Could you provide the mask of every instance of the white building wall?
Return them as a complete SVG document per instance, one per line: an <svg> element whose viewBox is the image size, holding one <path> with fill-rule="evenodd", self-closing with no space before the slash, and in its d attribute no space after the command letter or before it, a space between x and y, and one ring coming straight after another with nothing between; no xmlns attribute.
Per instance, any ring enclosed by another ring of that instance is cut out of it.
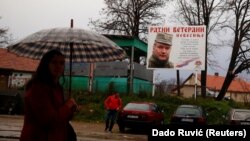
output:
<svg viewBox="0 0 250 141"><path fill-rule="evenodd" d="M31 79L32 75L31 73L14 72L13 72L11 76L9 76L9 88L19 88L24 86L28 81L29 80Z"/></svg>

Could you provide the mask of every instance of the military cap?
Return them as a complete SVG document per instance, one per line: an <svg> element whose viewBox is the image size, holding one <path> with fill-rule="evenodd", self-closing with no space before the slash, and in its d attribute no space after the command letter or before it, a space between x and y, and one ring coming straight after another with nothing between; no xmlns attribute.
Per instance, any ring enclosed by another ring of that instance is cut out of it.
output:
<svg viewBox="0 0 250 141"><path fill-rule="evenodd" d="M172 45L172 41L173 35L172 34L162 33L157 33L155 41L158 42L170 45Z"/></svg>

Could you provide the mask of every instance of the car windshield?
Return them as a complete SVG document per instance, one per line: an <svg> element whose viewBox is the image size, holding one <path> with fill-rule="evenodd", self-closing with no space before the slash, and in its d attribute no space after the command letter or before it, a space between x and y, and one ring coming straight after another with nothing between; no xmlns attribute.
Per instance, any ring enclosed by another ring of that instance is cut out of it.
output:
<svg viewBox="0 0 250 141"><path fill-rule="evenodd" d="M149 109L149 105L147 104L131 103L127 104L124 108L124 110L133 110L144 111L148 111Z"/></svg>
<svg viewBox="0 0 250 141"><path fill-rule="evenodd" d="M200 113L199 109L193 108L183 107L181 107L177 109L176 114L177 115L184 115L187 116L185 115L194 116L201 116L201 111Z"/></svg>
<svg viewBox="0 0 250 141"><path fill-rule="evenodd" d="M240 120L244 120L248 118L250 118L250 111L235 111L233 117L233 119Z"/></svg>

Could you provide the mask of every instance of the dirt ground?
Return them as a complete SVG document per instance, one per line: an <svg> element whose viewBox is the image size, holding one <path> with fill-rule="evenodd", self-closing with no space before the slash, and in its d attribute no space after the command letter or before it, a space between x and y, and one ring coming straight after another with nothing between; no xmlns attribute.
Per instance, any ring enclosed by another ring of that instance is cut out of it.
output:
<svg viewBox="0 0 250 141"><path fill-rule="evenodd" d="M119 132L117 124L114 126L113 131L112 133L108 133L104 131L104 123L81 122L78 121L72 121L71 123L77 134L78 141L102 141L106 140L113 141L147 141L147 135L142 133L136 132L135 134L134 132L129 130L124 133ZM23 116L18 116L0 115L0 141L18 141L19 139L23 123Z"/></svg>

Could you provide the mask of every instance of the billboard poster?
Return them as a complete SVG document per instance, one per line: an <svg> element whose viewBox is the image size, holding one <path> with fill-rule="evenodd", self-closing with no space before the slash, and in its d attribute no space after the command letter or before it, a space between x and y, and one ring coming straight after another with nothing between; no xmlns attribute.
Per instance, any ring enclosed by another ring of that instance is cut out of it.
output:
<svg viewBox="0 0 250 141"><path fill-rule="evenodd" d="M187 70L205 70L205 54L206 32L206 25L200 25L198 26L151 26L148 28L149 32L148 37L148 41L147 64L147 69L164 69Z"/></svg>

